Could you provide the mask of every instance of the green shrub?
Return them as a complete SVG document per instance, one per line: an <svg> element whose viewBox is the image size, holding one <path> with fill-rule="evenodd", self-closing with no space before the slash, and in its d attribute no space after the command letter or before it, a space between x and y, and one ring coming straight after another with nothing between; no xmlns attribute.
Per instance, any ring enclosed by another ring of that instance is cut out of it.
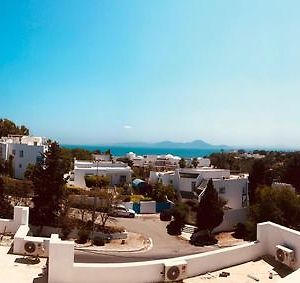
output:
<svg viewBox="0 0 300 283"><path fill-rule="evenodd" d="M173 221L170 222L167 226L167 230L168 234L173 235L180 235L182 230L182 226L181 223L178 222L173 220Z"/></svg>
<svg viewBox="0 0 300 283"><path fill-rule="evenodd" d="M104 246L106 242L106 241L105 237L101 236L95 236L93 240L93 245L98 246Z"/></svg>
<svg viewBox="0 0 300 283"><path fill-rule="evenodd" d="M78 236L77 243L82 244L86 243L89 238L90 231L86 229L80 229L78 232Z"/></svg>

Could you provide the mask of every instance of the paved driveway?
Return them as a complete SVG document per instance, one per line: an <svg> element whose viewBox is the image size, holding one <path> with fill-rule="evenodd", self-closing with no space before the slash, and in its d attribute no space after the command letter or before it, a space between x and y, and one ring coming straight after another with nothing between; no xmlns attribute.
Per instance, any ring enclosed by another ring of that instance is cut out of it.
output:
<svg viewBox="0 0 300 283"><path fill-rule="evenodd" d="M136 253L118 252L111 252L107 253L101 252L89 252L77 251L75 254L75 262L126 262L151 260L175 257L203 252L217 249L217 247L197 247L190 245L187 241L183 240L178 237L168 235L166 229L167 222L160 221L157 215L153 216L139 216L133 219L125 218L115 218L115 223L124 227L131 232L140 233L147 237L152 239L153 247L151 250Z"/></svg>

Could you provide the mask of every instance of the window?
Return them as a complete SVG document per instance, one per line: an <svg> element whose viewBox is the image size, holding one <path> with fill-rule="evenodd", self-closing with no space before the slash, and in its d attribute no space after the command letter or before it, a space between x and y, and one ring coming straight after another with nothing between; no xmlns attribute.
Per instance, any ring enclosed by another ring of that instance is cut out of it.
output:
<svg viewBox="0 0 300 283"><path fill-rule="evenodd" d="M12 150L12 155L16 156L14 155L16 155L16 150Z"/></svg>
<svg viewBox="0 0 300 283"><path fill-rule="evenodd" d="M20 150L19 155L20 158L23 158L24 156L24 151L22 150Z"/></svg>
<svg viewBox="0 0 300 283"><path fill-rule="evenodd" d="M219 193L222 194L224 194L226 191L225 187L220 187L219 189Z"/></svg>
<svg viewBox="0 0 300 283"><path fill-rule="evenodd" d="M120 182L119 180L120 184L124 184L126 181L126 176L122 175L120 177Z"/></svg>
<svg viewBox="0 0 300 283"><path fill-rule="evenodd" d="M22 168L22 164L19 164L19 168Z"/></svg>

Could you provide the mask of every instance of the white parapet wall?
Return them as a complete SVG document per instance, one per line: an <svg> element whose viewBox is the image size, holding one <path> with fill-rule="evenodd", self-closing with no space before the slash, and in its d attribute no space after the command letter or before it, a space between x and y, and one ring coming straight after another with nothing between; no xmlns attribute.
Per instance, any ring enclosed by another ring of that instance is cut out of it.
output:
<svg viewBox="0 0 300 283"><path fill-rule="evenodd" d="M13 219L0 219L0 233L16 233L20 226L21 225L28 225L29 221L29 208L27 207L15 206L14 209L14 215Z"/></svg>
<svg viewBox="0 0 300 283"><path fill-rule="evenodd" d="M294 265L294 269L300 269L300 232L285 227L271 222L265 222L258 224L257 229L258 227L258 232L261 238L264 238L266 253L270 255L275 256L276 252L276 246L281 245L289 248L294 251L296 260ZM299 280L300 283L300 277Z"/></svg>
<svg viewBox="0 0 300 283"><path fill-rule="evenodd" d="M266 222L258 225L257 230L257 241L237 246L199 254L170 259L131 263L94 264L80 263L74 263L74 244L71 242L62 241L56 236L52 236L50 241L49 256L49 283L77 283L81 282L92 283L108 282L113 283L119 282L130 283L147 283L162 282L164 278L164 270L165 264L175 264L183 261L187 264L185 277L193 277L208 272L217 270L256 259L266 254L275 255L276 244L285 245L295 248L296 258L300 259L300 250L296 248L300 246L300 233L298 232L270 222ZM297 261L296 268L300 267L300 260Z"/></svg>
<svg viewBox="0 0 300 283"><path fill-rule="evenodd" d="M156 201L141 201L140 204L140 213L143 214L151 214L156 213Z"/></svg>

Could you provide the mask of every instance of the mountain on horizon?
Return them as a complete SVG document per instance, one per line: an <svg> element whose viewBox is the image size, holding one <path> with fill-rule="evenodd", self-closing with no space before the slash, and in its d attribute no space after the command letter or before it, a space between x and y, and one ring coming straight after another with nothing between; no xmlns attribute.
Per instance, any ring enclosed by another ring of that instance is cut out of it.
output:
<svg viewBox="0 0 300 283"><path fill-rule="evenodd" d="M214 145L207 143L202 140L195 140L191 142L181 142L163 141L155 143L139 142L120 143L114 144L114 146L127 147L141 147L162 148L166 148L187 149L229 149L230 147L226 145Z"/></svg>

